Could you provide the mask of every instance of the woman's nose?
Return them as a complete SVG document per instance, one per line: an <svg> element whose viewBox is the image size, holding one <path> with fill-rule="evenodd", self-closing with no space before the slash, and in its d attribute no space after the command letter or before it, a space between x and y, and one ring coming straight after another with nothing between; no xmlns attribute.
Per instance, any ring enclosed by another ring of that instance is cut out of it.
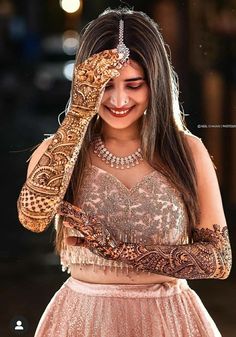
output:
<svg viewBox="0 0 236 337"><path fill-rule="evenodd" d="M113 93L110 98L110 103L114 106L112 107L120 108L127 105L129 101L129 99L126 93L122 91L117 91Z"/></svg>

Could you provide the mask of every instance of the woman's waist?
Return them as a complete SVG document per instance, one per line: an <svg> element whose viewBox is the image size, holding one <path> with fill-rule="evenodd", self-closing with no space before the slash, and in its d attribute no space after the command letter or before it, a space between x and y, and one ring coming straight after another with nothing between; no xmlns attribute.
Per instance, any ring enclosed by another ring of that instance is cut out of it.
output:
<svg viewBox="0 0 236 337"><path fill-rule="evenodd" d="M185 279L176 279L173 281L158 283L131 284L114 283L108 284L87 282L82 280L78 280L72 277L69 277L64 284L63 287L67 287L77 293L85 295L103 297L132 298L136 299L141 298L156 298L160 297L162 298L180 294L184 291L192 290Z"/></svg>
<svg viewBox="0 0 236 337"><path fill-rule="evenodd" d="M94 264L70 264L70 270L71 276L75 279L85 282L93 283L106 284L149 284L153 283L155 284L160 283L171 282L175 282L177 279L173 277L146 272L140 271L136 271L129 268L124 267L122 268L118 267L102 266Z"/></svg>

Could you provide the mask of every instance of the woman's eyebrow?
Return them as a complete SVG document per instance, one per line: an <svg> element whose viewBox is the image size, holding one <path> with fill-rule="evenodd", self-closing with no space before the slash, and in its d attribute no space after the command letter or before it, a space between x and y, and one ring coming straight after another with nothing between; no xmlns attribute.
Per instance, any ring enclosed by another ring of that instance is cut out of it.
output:
<svg viewBox="0 0 236 337"><path fill-rule="evenodd" d="M136 81L140 80L144 80L144 78L142 77L134 77L136 78L125 79L125 82Z"/></svg>
<svg viewBox="0 0 236 337"><path fill-rule="evenodd" d="M129 82L134 81L143 80L146 78L142 77L134 77L136 78L125 79L124 82ZM109 81L111 82L114 80L112 79Z"/></svg>

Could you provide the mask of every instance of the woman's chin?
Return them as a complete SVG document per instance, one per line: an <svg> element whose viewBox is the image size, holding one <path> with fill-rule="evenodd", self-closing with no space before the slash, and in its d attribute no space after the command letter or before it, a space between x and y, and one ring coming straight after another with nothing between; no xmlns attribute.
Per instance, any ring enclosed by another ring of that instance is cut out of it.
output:
<svg viewBox="0 0 236 337"><path fill-rule="evenodd" d="M125 129L131 125L133 124L131 123L126 123L122 122L121 124L121 122L117 123L118 122L113 122L106 120L103 119L103 122L109 127L116 129Z"/></svg>

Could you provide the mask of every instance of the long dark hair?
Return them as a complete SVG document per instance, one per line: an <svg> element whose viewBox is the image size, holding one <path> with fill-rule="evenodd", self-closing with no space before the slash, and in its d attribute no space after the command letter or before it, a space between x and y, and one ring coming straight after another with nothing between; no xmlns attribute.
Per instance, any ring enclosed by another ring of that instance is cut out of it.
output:
<svg viewBox="0 0 236 337"><path fill-rule="evenodd" d="M152 167L162 172L176 187L181 193L189 219L189 226L188 230L190 239L193 226L199 221L199 204L197 192L196 174L192 155L184 134L190 133L184 123L184 119L178 103L178 84L177 77L171 65L164 42L157 25L152 19L143 12L131 10L127 8L112 9L108 8L95 19L87 24L81 32L80 46L76 58L76 63L81 63L90 56L103 50L116 48L118 41L119 23L120 19L124 19L124 42L130 50L130 58L138 62L143 68L150 91L150 98L145 118L141 122L141 144L144 157ZM95 134L101 132L102 121L94 116L90 121L72 177L65 198L72 203L76 200L83 179L83 175L88 157L88 148ZM58 220L56 243L57 252L60 252L63 234L63 225ZM158 162L156 159L158 154Z"/></svg>

